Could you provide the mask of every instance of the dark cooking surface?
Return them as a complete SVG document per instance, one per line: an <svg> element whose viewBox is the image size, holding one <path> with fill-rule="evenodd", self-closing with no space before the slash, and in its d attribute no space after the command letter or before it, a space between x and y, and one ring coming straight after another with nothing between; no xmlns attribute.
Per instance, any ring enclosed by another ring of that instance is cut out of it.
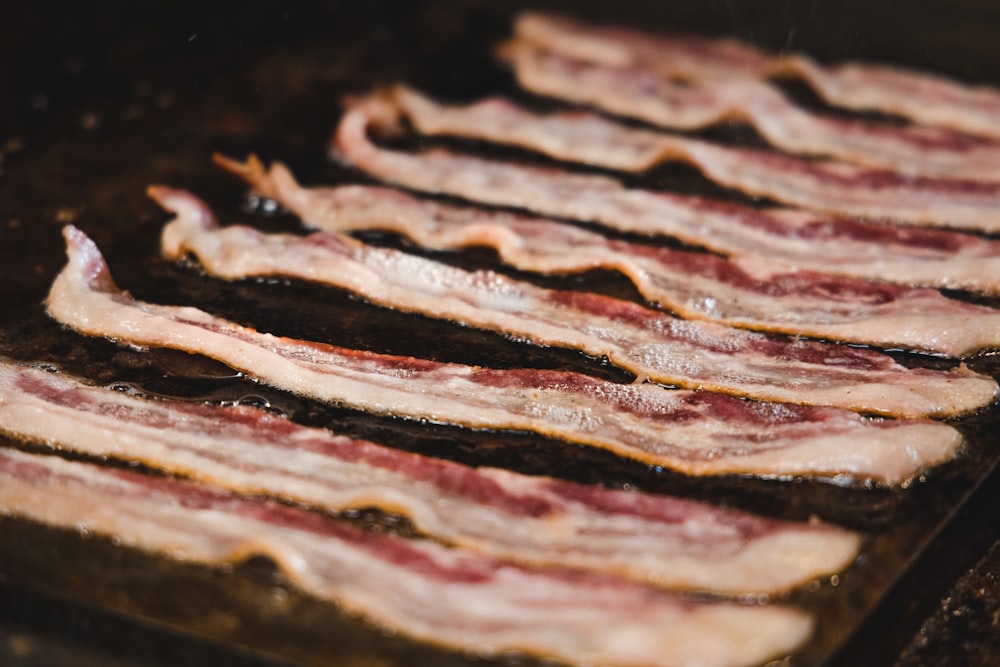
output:
<svg viewBox="0 0 1000 667"><path fill-rule="evenodd" d="M325 160L324 148L342 94L401 79L438 95L460 98L513 90L509 76L491 61L488 47L505 33L514 3L455 1L432 3L385 2L305 4L173 3L155 12L116 2L74 10L37 3L0 9L4 64L0 74L0 273L0 353L17 358L48 360L100 382L124 381L163 394L270 403L301 422L325 425L410 450L597 483L694 496L774 515L805 519L813 513L865 532L862 561L837 579L791 597L819 614L820 630L795 664L816 664L844 645L843 664L856 664L854 650L880 665L896 654L954 580L984 554L997 535L998 410L960 423L970 442L964 456L903 491L841 489L824 484L685 479L592 451L510 434L470 434L328 409L192 366L181 355L141 354L62 331L46 318L39 303L65 258L58 228L70 221L91 234L106 254L119 284L143 300L192 304L276 333L374 349L472 363L570 367L615 378L623 376L574 353L540 350L447 324L373 308L332 290L296 285L223 284L157 260L157 236L165 217L142 193L150 182L188 187L214 205L225 220L250 216L241 186L210 166L211 151L284 160L308 183L358 178ZM340 614L331 606L289 589L268 563L256 561L227 570L187 566L116 547L108 541L0 518L0 626L29 627L70 647L96 645L128 664L237 664L266 655L314 663L346 665L464 665L491 661L424 648ZM985 1L911 3L901 18L887 2L803 3L770 2L739 10L734 3L560 3L600 16L738 34L777 48L787 44L822 55L893 60L977 80L1000 82L1000 47L993 30L1000 17ZM662 169L638 182L705 191L709 187L685 169ZM634 298L630 287L611 276L545 281L580 285ZM991 638L991 626L971 624L955 642ZM29 640L0 641L0 657L14 655ZM490 264L484 252L449 258L449 262ZM1000 376L1000 359L975 361L975 368ZM382 526L387 518L364 514L352 519ZM259 217L261 224L283 225L283 219Z"/></svg>

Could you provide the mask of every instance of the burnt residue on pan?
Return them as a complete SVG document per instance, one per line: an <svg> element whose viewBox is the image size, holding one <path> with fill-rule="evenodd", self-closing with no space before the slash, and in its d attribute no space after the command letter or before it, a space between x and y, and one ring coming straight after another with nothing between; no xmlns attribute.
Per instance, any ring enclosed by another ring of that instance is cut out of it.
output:
<svg viewBox="0 0 1000 667"><path fill-rule="evenodd" d="M1000 409L956 421L968 440L961 457L901 490L846 488L819 482L688 478L592 450L516 433L489 433L375 417L316 403L256 385L214 363L163 351L138 352L64 331L44 314L42 299L65 258L59 228L70 221L89 233L105 252L117 281L139 299L196 306L268 331L379 351L486 365L567 368L625 382L628 374L574 352L528 346L505 337L376 307L337 291L291 281L221 282L158 259L157 236L166 217L143 193L151 182L189 188L210 202L224 220L247 219L264 227L292 229L295 223L259 204L249 207L243 186L211 167L213 150L240 157L249 152L288 163L306 183L362 181L363 177L326 160L325 149L343 95L400 80L446 98L469 99L489 93L518 94L508 73L491 59L491 46L506 34L513 11L528 4L451 0L431 3L200 3L178 2L154 12L122 2L77 9L6 8L0 11L0 29L11 56L0 77L5 103L0 109L0 355L51 363L99 382L166 397L261 405L297 420L425 454L616 487L693 497L776 516L804 519L814 515L864 532L863 555L849 571L790 595L790 599L819 614L819 631L793 664L843 660L868 631L877 633L888 656L913 632L943 591L997 536L989 505L1000 451ZM189 665L277 660L340 665L467 665L493 662L429 648L365 624L290 588L266 560L221 569L190 566L116 547L110 540L0 518L0 608L15 600L24 614L0 613L0 625L26 623L53 640L90 642L140 663L156 662L149 647L169 643ZM740 9L732 3L532 2L604 19L739 35L774 48L803 49L822 57L883 59L971 79L1000 82L1000 47L987 27L999 10L971 0L958 9L945 2L907 3L907 21L899 21L891 2L805 3L767 2ZM593 289L636 301L635 288L614 274L598 273L549 279L519 275L542 285ZM634 184L718 195L718 190L686 168L663 168L634 179ZM505 269L486 251L434 255L457 265ZM395 517L360 511L341 518L385 530L408 531ZM988 356L971 362L976 369L1000 377L1000 358ZM715 136L754 138L745 126L711 129ZM528 155L476 145L476 152L528 160ZM908 605L898 601L893 581L911 586ZM407 247L391 235L368 235L367 241ZM901 354L904 363L935 366L935 359ZM90 619L94 633L80 632L80 618ZM503 664L535 664L512 655Z"/></svg>

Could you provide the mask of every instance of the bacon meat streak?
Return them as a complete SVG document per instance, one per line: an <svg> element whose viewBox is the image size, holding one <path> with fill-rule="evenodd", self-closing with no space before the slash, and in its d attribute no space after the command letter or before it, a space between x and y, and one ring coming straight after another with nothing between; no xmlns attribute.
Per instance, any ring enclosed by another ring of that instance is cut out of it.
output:
<svg viewBox="0 0 1000 667"><path fill-rule="evenodd" d="M229 280L274 276L293 277L343 288L381 305L507 334L542 345L556 345L607 358L611 363L649 381L757 398L912 416L961 392L966 377L970 392L996 388L992 381L963 372L947 374L906 369L882 353L813 341L781 339L705 322L679 320L627 302L595 294L548 290L489 271L470 272L392 249L368 246L349 237L318 232L306 237L284 234L264 234L247 226L235 225L221 229L205 203L185 192L155 186L150 193L177 217L162 231L163 254L175 260L193 254L208 273ZM989 402L992 392L978 398Z"/></svg>
<svg viewBox="0 0 1000 667"><path fill-rule="evenodd" d="M766 594L781 591L847 567L858 553L858 535L816 521L807 524L770 520L677 498L585 486L545 477L526 476L495 468L473 468L300 426L259 409L146 400L108 389L90 386L70 377L0 362L0 430L16 437L49 443L71 451L139 463L245 494L264 494L334 511L374 507L406 516L426 535L497 557L540 566L560 566L609 572L661 586L731 594Z"/></svg>
<svg viewBox="0 0 1000 667"><path fill-rule="evenodd" d="M613 67L565 57L517 39L503 47L502 56L511 63L520 86L534 93L586 105L614 114L677 130L697 130L733 120L750 125L773 146L791 153L828 157L916 176L979 181L1000 180L1000 142L929 126L899 126L818 114L797 106L767 82L750 79L694 85L675 81L638 66Z"/></svg>
<svg viewBox="0 0 1000 667"><path fill-rule="evenodd" d="M693 601L610 576L569 570L530 568L427 541L406 540L394 535L371 533L312 513L260 499L246 498L193 482L151 477L137 473L0 448L0 510L11 515L71 530L82 529L119 540L122 544L182 561L221 565L259 555L271 558L294 585L372 623L390 627L411 638L446 647L495 655L514 650L574 663L645 667L655 665L753 665L790 653L812 633L812 619L801 611L780 605L751 606Z"/></svg>
<svg viewBox="0 0 1000 667"><path fill-rule="evenodd" d="M811 475L839 478L869 478L891 483L906 481L920 470L952 457L962 438L951 426L925 420L868 419L850 411L748 401L720 394L667 389L651 384L616 384L569 372L533 370L496 370L353 350L318 343L281 338L249 329L189 307L160 306L136 301L116 288L98 248L78 229L66 227L69 262L53 284L47 303L50 316L82 333L107 337L123 344L178 349L214 358L265 383L309 397L375 413L481 428L529 431L605 449L627 457L697 475L740 473L772 477Z"/></svg>
<svg viewBox="0 0 1000 667"><path fill-rule="evenodd" d="M377 100L407 119L423 135L450 135L512 145L539 152L556 159L633 172L644 171L661 162L679 161L691 164L711 180L742 192L821 212L922 225L954 227L991 232L1000 231L1000 183L981 183L907 176L894 172L829 162L812 162L765 151L729 147L700 140L625 127L601 117L581 112L561 112L545 115L533 113L498 97L467 105L441 105L407 88L397 87L382 92Z"/></svg>
<svg viewBox="0 0 1000 667"><path fill-rule="evenodd" d="M1000 346L1000 311L946 298L935 290L904 287L804 271L792 271L763 262L744 268L740 262L705 253L647 246L622 240L611 240L599 234L556 221L416 199L396 190L374 186L302 187L284 165L275 162L268 170L253 156L244 164L216 155L215 162L244 179L256 191L298 215L306 226L333 233L378 229L400 234L427 248L446 251L485 246L496 251L504 262L520 270L545 274L579 272L599 268L617 271L629 278L646 299L685 318L713 321L730 326L949 355L957 357Z"/></svg>
<svg viewBox="0 0 1000 667"><path fill-rule="evenodd" d="M476 202L526 209L541 214L599 224L625 232L668 236L753 263L761 262L874 280L971 289L995 293L1000 291L1000 243L952 231L868 223L845 218L823 219L804 211L754 208L691 196L626 188L616 179L472 157L440 149L411 153L383 149L370 142L366 132L371 123L393 122L393 112L383 104L371 103L346 111L332 140L331 155L383 180L428 193L445 194Z"/></svg>
<svg viewBox="0 0 1000 667"><path fill-rule="evenodd" d="M638 30L592 26L566 18L527 12L517 17L515 35L549 50L578 59L614 66L641 66L669 78L700 82L771 78L795 78L808 85L830 105L859 110L874 110L905 117L917 122L990 137L1000 137L1000 128L996 121L1000 114L1000 90L985 86L969 86L938 76L892 67L854 63L824 67L804 55L774 56L735 40L688 37L655 36Z"/></svg>

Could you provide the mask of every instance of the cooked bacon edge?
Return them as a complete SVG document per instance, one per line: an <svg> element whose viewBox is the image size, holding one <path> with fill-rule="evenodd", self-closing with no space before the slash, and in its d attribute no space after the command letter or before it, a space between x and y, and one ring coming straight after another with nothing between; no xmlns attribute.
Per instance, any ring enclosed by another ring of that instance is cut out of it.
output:
<svg viewBox="0 0 1000 667"><path fill-rule="evenodd" d="M940 128L913 125L901 126L823 115L798 107L766 81L748 79L692 85L662 77L646 68L634 66L614 67L565 57L520 39L504 45L501 56L511 64L520 86L534 93L590 106L618 115L677 130L696 130L731 121L743 122L751 126L773 146L791 153L827 157L917 176L979 181L1000 180L1000 142Z"/></svg>
<svg viewBox="0 0 1000 667"><path fill-rule="evenodd" d="M530 431L612 451L619 455L697 475L740 473L771 477L812 475L839 480L858 478L894 483L905 481L922 469L952 457L962 438L956 429L933 421L872 419L844 410L749 401L714 393L664 389L654 384L616 384L569 372L533 370L498 370L373 353L278 337L246 328L190 307L159 306L136 301L116 287L97 247L78 229L66 227L69 262L53 284L47 303L50 316L82 333L103 336L127 345L172 348L209 356L263 382L305 396L370 412L480 428Z"/></svg>
<svg viewBox="0 0 1000 667"><path fill-rule="evenodd" d="M752 665L790 653L812 634L812 618L799 610L775 604L746 606L730 603L693 601L614 577L571 570L530 568L428 541L406 540L394 535L373 533L308 512L261 499L247 498L195 482L159 478L0 447L0 508L3 514L113 538L130 547L161 554L174 560L220 565L260 555L271 559L294 585L372 623L388 627L415 639L451 648L493 655L515 650L574 663L632 665Z"/></svg>
<svg viewBox="0 0 1000 667"><path fill-rule="evenodd" d="M875 110L904 117L918 122L991 137L1000 137L1000 128L995 121L1000 115L1000 90L991 87L966 85L939 76L892 67L857 63L823 66L803 55L773 56L753 47L733 40L677 36L657 36L637 30L589 25L567 18L525 11L515 22L515 35L552 51L583 60L614 66L643 66L666 77L696 82L775 77L796 78L810 86L830 105L859 110Z"/></svg>
<svg viewBox="0 0 1000 667"><path fill-rule="evenodd" d="M819 218L813 213L793 210L759 209L691 196L626 188L616 179L473 157L439 149L410 153L385 149L373 144L367 136L368 125L395 122L392 108L374 99L346 111L333 138L330 155L383 180L427 193L444 194L482 203L526 209L535 213L599 224L624 232L671 236L687 243L744 259L861 278L909 284L972 289L992 293L1000 293L1000 243L954 231L868 223L847 218Z"/></svg>
<svg viewBox="0 0 1000 667"><path fill-rule="evenodd" d="M209 274L229 280L275 276L293 277L346 289L373 303L498 332L541 345L556 345L604 358L646 381L714 391L763 400L836 407L893 415L920 416L938 414L942 404L963 405L969 401L990 403L996 388L992 381L964 370L953 373L908 370L880 352L815 341L781 338L707 322L683 320L628 302L596 294L546 289L490 271L468 271L392 249L373 247L343 235L318 232L306 237L287 234L265 234L241 224L222 229L204 202L187 192L154 186L149 191L162 206L177 216L162 230L163 255L174 260L193 254Z"/></svg>
<svg viewBox="0 0 1000 667"><path fill-rule="evenodd" d="M633 172L644 171L661 162L679 161L691 164L712 181L751 194L821 212L922 225L962 228L987 232L1000 231L1000 184L907 176L900 173L832 162L815 162L763 151L730 147L701 140L626 127L592 114L580 112L533 113L502 98L492 98L469 105L443 105L402 86L381 91L378 100L407 119L423 135L448 135L519 146L561 160Z"/></svg>
<svg viewBox="0 0 1000 667"><path fill-rule="evenodd" d="M421 200L393 189L361 185L303 188L285 166L276 162L268 169L252 155L245 164L215 155L216 163L246 181L254 190L298 215L306 226L333 233L379 229L399 234L425 247L442 251L484 246L495 250L503 261L520 270L545 274L583 271L600 268L617 271L629 278L646 299L687 319L707 320L738 327L942 354L957 357L1000 346L1000 311L943 297L938 291L872 282L758 263L756 267L743 268L738 261L703 253L648 246L607 237L557 221Z"/></svg>
<svg viewBox="0 0 1000 667"><path fill-rule="evenodd" d="M333 511L374 507L408 517L424 534L497 557L540 566L557 565L608 572L660 586L733 594L769 594L845 569L858 553L857 535L816 521L808 524L771 520L678 498L590 487L549 478L528 476L493 468L472 468L298 425L260 409L145 400L51 372L0 362L0 432L86 454L136 462L244 494L264 494Z"/></svg>

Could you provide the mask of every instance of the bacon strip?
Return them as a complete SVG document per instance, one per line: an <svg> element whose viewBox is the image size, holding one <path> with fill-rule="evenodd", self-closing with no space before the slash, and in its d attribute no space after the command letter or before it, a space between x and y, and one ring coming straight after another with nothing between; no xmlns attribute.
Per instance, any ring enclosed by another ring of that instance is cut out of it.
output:
<svg viewBox="0 0 1000 667"><path fill-rule="evenodd" d="M533 113L498 97L468 105L441 105L407 88L395 87L380 94L378 100L409 120L421 134L457 136L519 146L559 159L625 171L642 172L661 162L679 161L691 164L714 182L754 195L760 195L811 210L879 220L885 219L931 226L942 226L1000 232L1000 184L904 176L892 171L869 169L841 163L807 161L774 153L729 147L698 140L625 127L595 115L579 112L561 112L545 115Z"/></svg>
<svg viewBox="0 0 1000 667"><path fill-rule="evenodd" d="M765 265L744 269L739 262L704 253L648 246L614 239L560 222L421 200L395 190L373 186L301 187L287 167L277 162L267 169L253 156L244 164L216 155L215 162L247 181L252 188L298 215L305 225L332 233L378 229L400 234L427 248L445 251L484 246L495 249L504 262L520 270L542 273L580 272L596 268L615 270L628 277L646 299L687 319L707 320L738 327L957 356L969 355L979 350L1000 347L1000 311L946 298L935 290L910 288Z"/></svg>
<svg viewBox="0 0 1000 667"><path fill-rule="evenodd" d="M575 59L617 67L642 65L668 78L690 81L714 81L746 78L768 67L770 59L765 51L731 38L706 38L688 35L656 35L641 31L615 26L588 24L570 17L527 11L516 16L513 28L514 35L540 47Z"/></svg>
<svg viewBox="0 0 1000 667"><path fill-rule="evenodd" d="M145 400L53 373L0 362L0 430L16 437L49 443L80 453L137 462L247 495L266 494L333 511L374 507L406 516L425 534L496 557L539 566L555 565L608 572L661 586L729 594L778 592L847 567L857 554L859 538L848 531L815 522L807 524L770 520L677 498L597 488L490 468L473 468L299 426L262 410Z"/></svg>
<svg viewBox="0 0 1000 667"><path fill-rule="evenodd" d="M963 372L949 373L907 370L882 353L820 342L782 339L706 322L680 320L632 303L595 294L545 289L489 271L470 272L392 249L372 247L346 236L317 233L306 237L284 234L265 234L238 224L221 229L205 203L186 192L154 186L150 194L177 217L163 230L162 245L166 257L176 259L192 253L208 273L229 280L278 275L313 281L347 289L377 304L512 335L542 345L557 345L603 358L647 381L769 400L921 417L966 390L975 407L990 403L997 389L992 379Z"/></svg>
<svg viewBox="0 0 1000 667"><path fill-rule="evenodd" d="M76 228L66 228L69 262L50 290L47 305L52 317L84 334L104 336L128 345L174 348L211 357L264 382L299 394L372 412L480 428L525 430L605 449L627 457L697 475L743 473L777 477L807 475L869 478L891 483L903 482L921 469L952 457L962 437L950 426L925 420L866 419L855 413L836 409L751 402L719 394L666 389L652 384L615 384L575 373L537 370L496 370L353 350L264 334L191 308L138 303L116 288L97 246Z"/></svg>
<svg viewBox="0 0 1000 667"><path fill-rule="evenodd" d="M771 76L796 78L810 85L815 92L829 104L856 110L875 110L911 119L916 122L992 138L1000 138L997 120L1000 116L1000 92L995 87L962 85L945 77L909 71L903 69L854 63L847 63L836 66L823 66L802 54L775 59L769 66Z"/></svg>
<svg viewBox="0 0 1000 667"><path fill-rule="evenodd" d="M439 149L413 154L379 148L368 139L367 129L371 123L393 122L392 108L370 102L346 111L333 139L330 154L374 176L418 191L455 196L482 203L523 208L545 215L596 223L625 232L672 236L687 243L748 260L869 279L911 284L974 289L994 293L1000 292L1000 243L948 230L927 229L868 223L845 218L823 219L803 211L753 208L691 196L626 188L615 179L477 158Z"/></svg>
<svg viewBox="0 0 1000 667"><path fill-rule="evenodd" d="M961 134L946 129L914 125L898 126L819 114L798 107L766 81L747 79L691 85L659 76L645 67L613 67L560 56L521 39L505 44L501 56L510 63L520 85L531 92L591 106L619 115L678 130L695 130L734 120L750 125L773 146L792 153L828 157L905 174L935 178L995 181L1000 179L1000 142Z"/></svg>
<svg viewBox="0 0 1000 667"><path fill-rule="evenodd" d="M406 540L393 535L371 533L307 512L260 499L244 498L192 482L149 477L131 471L106 468L3 448L0 453L0 508L4 513L67 529L82 529L118 540L129 547L160 553L176 560L219 565L258 555L270 557L294 585L370 622L388 626L412 638L456 649L492 655L515 650L575 663L631 665L752 665L790 653L810 636L812 619L799 610L779 605L753 606L692 601L612 577L567 570L528 568L427 541Z"/></svg>
<svg viewBox="0 0 1000 667"><path fill-rule="evenodd" d="M991 137L1000 137L996 120L1000 115L1000 91L992 87L964 85L938 76L891 67L854 63L824 67L804 55L772 56L759 49L732 40L689 37L655 36L641 31L612 27L591 26L568 18L527 12L520 15L515 24L515 35L549 50L578 59L613 66L641 66L669 78L698 82L783 77L797 79L810 86L829 104L859 110L876 110L905 117L918 122Z"/></svg>

